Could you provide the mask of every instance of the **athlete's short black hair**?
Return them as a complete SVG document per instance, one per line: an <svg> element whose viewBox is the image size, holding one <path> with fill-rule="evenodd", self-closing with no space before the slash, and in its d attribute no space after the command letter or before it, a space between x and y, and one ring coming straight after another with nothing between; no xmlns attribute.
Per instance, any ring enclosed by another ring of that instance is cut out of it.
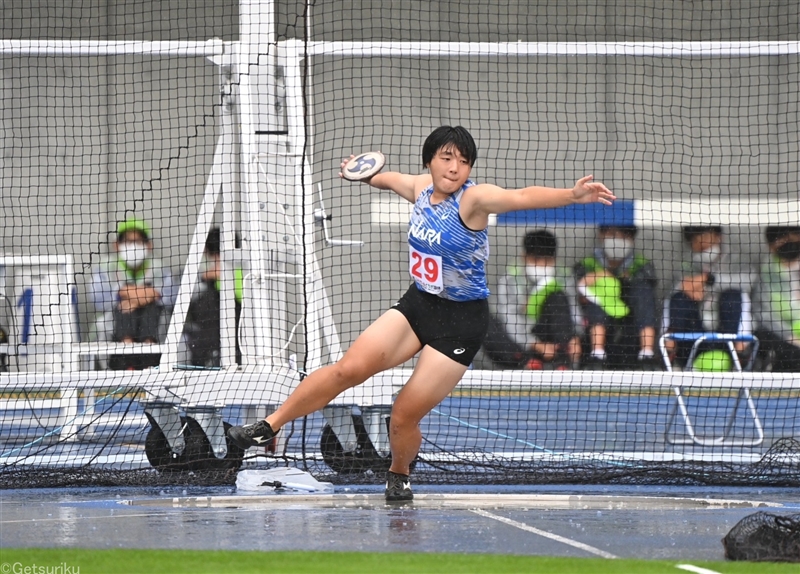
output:
<svg viewBox="0 0 800 574"><path fill-rule="evenodd" d="M555 236L550 232L542 230L528 232L524 237L523 245L526 256L535 257L547 257L554 258L556 255L557 241Z"/></svg>
<svg viewBox="0 0 800 574"><path fill-rule="evenodd" d="M682 230L684 240L688 243L696 236L709 232L718 234L722 236L723 230L721 226L684 226Z"/></svg>
<svg viewBox="0 0 800 574"><path fill-rule="evenodd" d="M768 226L765 230L765 238L768 244L772 244L776 241L790 234L796 233L800 233L800 226Z"/></svg>
<svg viewBox="0 0 800 574"><path fill-rule="evenodd" d="M441 126L433 131L426 139L423 145L422 152L422 156L423 168L427 168L438 151L451 146L458 150L461 155L467 160L470 166L473 166L477 158L477 148L473 138L466 128L459 126L454 127L450 126Z"/></svg>

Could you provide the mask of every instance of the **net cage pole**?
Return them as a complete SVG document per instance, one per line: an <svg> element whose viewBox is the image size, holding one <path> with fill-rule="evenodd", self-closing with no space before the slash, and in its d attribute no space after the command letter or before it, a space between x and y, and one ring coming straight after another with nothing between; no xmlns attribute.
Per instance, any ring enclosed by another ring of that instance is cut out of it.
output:
<svg viewBox="0 0 800 574"><path fill-rule="evenodd" d="M252 299L262 302L255 310L254 321L265 326L245 360L262 361L271 366L285 365L288 360L287 346L302 320L291 323L288 319L290 292L305 292L306 300L297 303L307 331L304 356L305 370L310 371L341 357L341 349L315 252L316 240L315 197L303 84L301 45L293 41L275 42L272 2L246 1L241 3L241 38L238 44L238 71L242 134L243 178L245 185L242 219L247 227L247 241L264 243L262 248L251 251L251 273L246 285L257 293ZM325 346L329 353L327 358L323 357Z"/></svg>

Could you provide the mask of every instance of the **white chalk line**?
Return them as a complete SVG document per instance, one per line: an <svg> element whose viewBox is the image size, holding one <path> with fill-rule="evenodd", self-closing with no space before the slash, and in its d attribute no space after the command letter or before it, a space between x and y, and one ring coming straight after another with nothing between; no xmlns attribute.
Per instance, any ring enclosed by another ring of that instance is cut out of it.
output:
<svg viewBox="0 0 800 574"><path fill-rule="evenodd" d="M688 564L677 564L676 568L684 570L698 574L720 574L719 572Z"/></svg>
<svg viewBox="0 0 800 574"><path fill-rule="evenodd" d="M613 559L619 558L617 556L589 545L545 531L530 526L526 524L479 509L474 509L470 511L484 517L492 519L517 528L579 549L604 558Z"/></svg>

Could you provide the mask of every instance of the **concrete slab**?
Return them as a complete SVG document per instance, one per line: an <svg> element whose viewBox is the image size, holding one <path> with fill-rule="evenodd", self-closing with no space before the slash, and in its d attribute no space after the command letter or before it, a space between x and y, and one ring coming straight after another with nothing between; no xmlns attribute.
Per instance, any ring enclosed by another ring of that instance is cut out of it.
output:
<svg viewBox="0 0 800 574"><path fill-rule="evenodd" d="M386 506L378 487L339 487L333 495L276 495L238 496L231 487L207 489L105 489L0 491L0 529L3 547L163 548L186 549L285 550L331 550L524 554L558 556L596 556L688 560L723 559L721 539L737 521L758 510L793 513L800 509L800 499L794 489L666 489L634 487L589 488L557 487L519 489L486 487L461 490L419 487L413 505Z"/></svg>

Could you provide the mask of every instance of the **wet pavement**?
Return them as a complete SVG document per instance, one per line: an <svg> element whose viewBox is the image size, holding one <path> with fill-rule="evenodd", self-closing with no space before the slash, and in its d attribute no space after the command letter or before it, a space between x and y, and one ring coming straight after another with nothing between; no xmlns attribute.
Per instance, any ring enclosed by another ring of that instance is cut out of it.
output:
<svg viewBox="0 0 800 574"><path fill-rule="evenodd" d="M722 537L741 519L760 510L779 513L800 512L800 494L797 489L670 488L648 487L543 487L531 488L487 487L455 488L417 486L415 503L405 506L386 506L379 487L337 487L333 494L300 494L238 495L233 487L180 489L116 488L0 491L0 547L162 548L177 549L302 550L489 553L584 557L589 556L693 560L723 560Z"/></svg>

